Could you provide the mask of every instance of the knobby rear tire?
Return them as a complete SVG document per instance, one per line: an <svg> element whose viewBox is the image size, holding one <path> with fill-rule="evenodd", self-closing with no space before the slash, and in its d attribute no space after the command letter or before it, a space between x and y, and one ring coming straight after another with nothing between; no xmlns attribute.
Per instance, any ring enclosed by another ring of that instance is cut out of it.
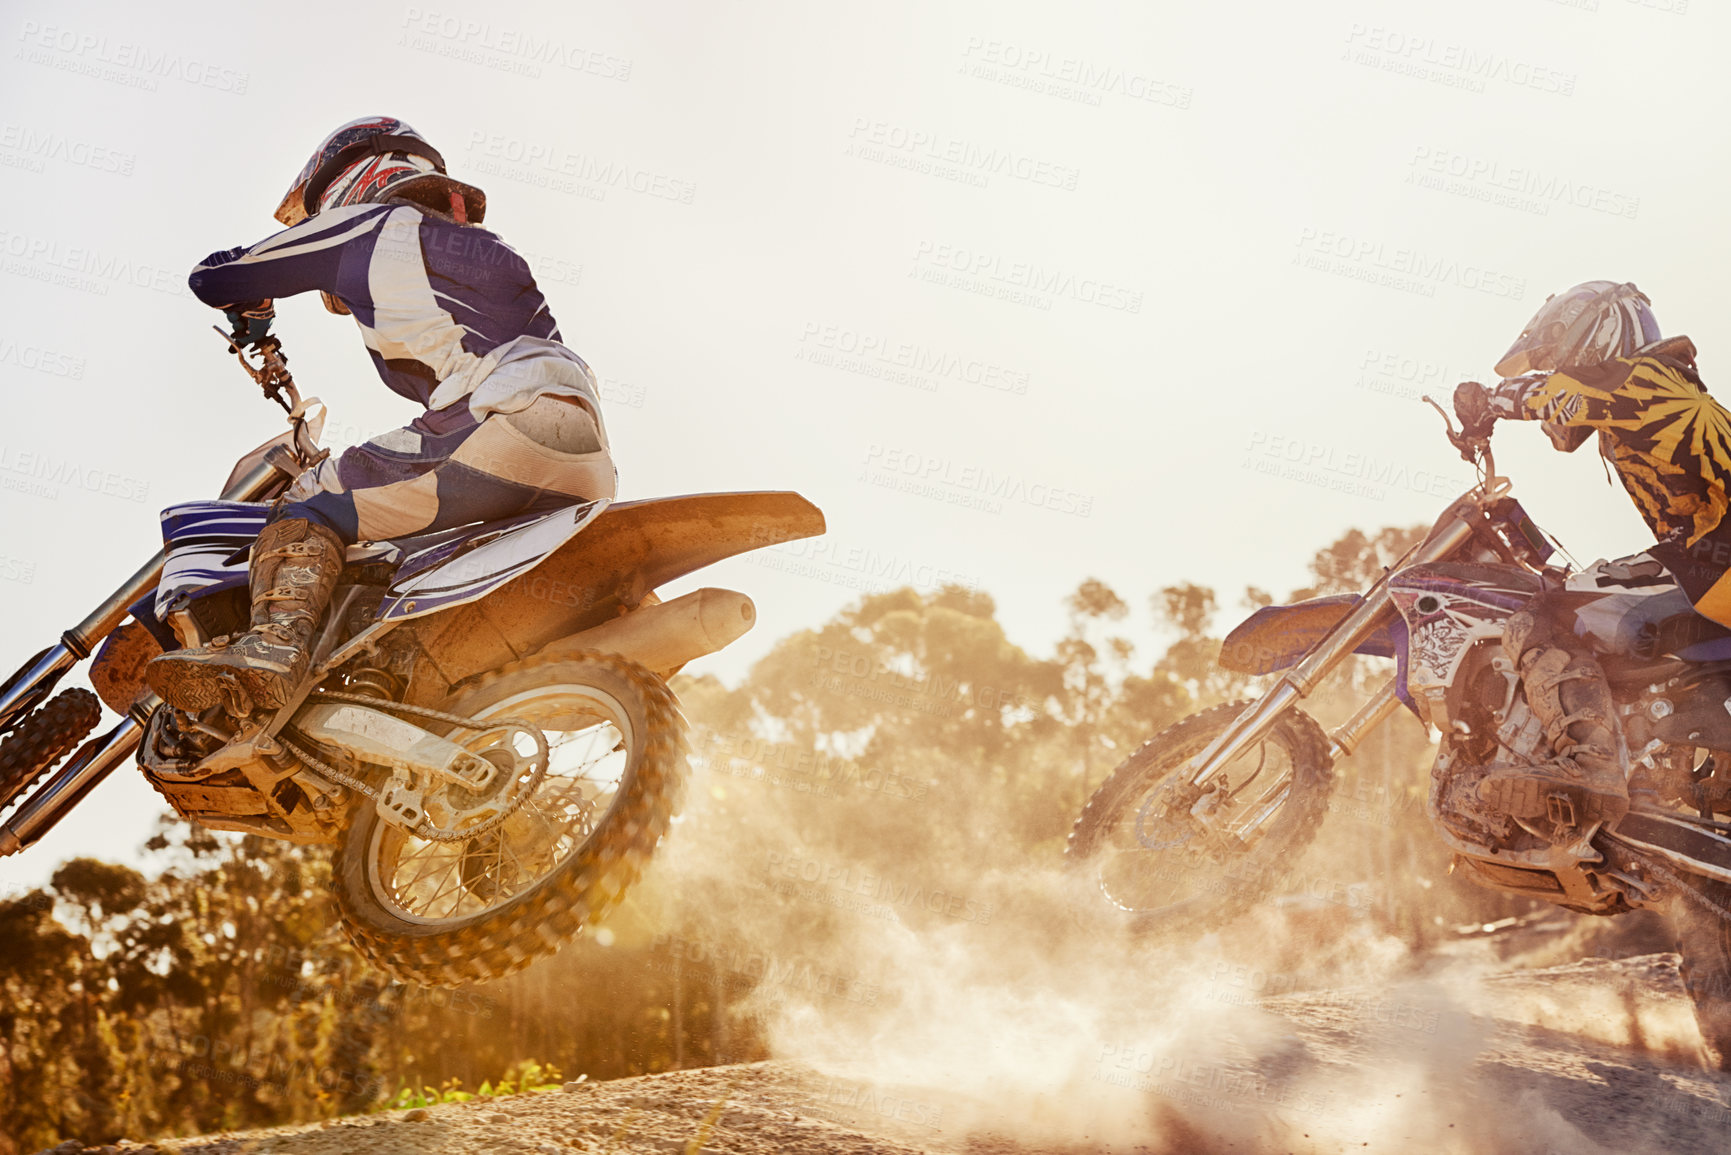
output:
<svg viewBox="0 0 1731 1155"><path fill-rule="evenodd" d="M1670 913L1677 934L1683 981L1693 1003L1698 1026L1709 1053L1710 1063L1719 1070L1731 1072L1731 923L1693 901L1678 896ZM1721 906L1731 906L1731 885L1691 877L1690 881Z"/></svg>
<svg viewBox="0 0 1731 1155"><path fill-rule="evenodd" d="M1278 743L1293 764L1292 790L1268 822L1267 832L1246 852L1229 860L1223 872L1223 883L1208 894L1151 909L1127 912L1135 931L1160 937L1191 937L1224 926L1264 899L1314 839L1326 812L1334 781L1327 737L1314 719L1295 709L1284 714L1264 740ZM1065 857L1081 869L1106 850L1105 840L1115 825L1161 781L1174 775L1253 703L1240 701L1215 706L1178 722L1149 740L1122 762L1090 798L1070 833Z"/></svg>
<svg viewBox="0 0 1731 1155"><path fill-rule="evenodd" d="M336 857L333 884L346 937L366 960L396 980L433 987L451 987L494 980L512 973L553 952L606 915L639 878L678 807L685 774L685 724L674 695L662 679L636 663L612 654L530 657L492 672L435 706L447 713L473 717L489 705L535 689L563 685L594 685L622 704L640 738L621 778L617 798L588 839L547 875L503 904L470 917L427 925L397 917L373 892L368 873L376 826L383 821L370 801L363 801Z"/></svg>

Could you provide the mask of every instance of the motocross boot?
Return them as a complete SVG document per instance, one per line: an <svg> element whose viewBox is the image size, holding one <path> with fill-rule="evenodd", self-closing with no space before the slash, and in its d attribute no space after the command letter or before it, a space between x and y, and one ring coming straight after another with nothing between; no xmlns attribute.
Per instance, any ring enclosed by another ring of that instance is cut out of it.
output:
<svg viewBox="0 0 1731 1155"><path fill-rule="evenodd" d="M146 669L150 686L166 701L180 710L197 714L221 703L238 716L250 713L251 707L281 708L306 673L312 636L333 592L344 561L345 547L334 531L305 519L287 519L266 525L252 547L250 566L251 631L236 637L217 637L207 646L174 651L155 658Z"/></svg>
<svg viewBox="0 0 1731 1155"><path fill-rule="evenodd" d="M1525 611L1511 618L1503 642L1521 675L1528 707L1540 723L1555 755L1549 761L1527 765L1499 764L1491 766L1478 788L1479 797L1504 814L1529 821L1546 819L1559 828L1586 829L1599 822L1614 822L1629 809L1628 783L1623 770L1612 695L1602 669L1595 660L1550 643Z"/></svg>

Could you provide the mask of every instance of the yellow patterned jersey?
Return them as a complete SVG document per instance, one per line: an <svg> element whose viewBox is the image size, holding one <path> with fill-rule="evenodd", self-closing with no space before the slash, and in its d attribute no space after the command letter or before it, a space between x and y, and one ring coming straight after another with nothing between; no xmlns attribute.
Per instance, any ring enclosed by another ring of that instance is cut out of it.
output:
<svg viewBox="0 0 1731 1155"><path fill-rule="evenodd" d="M1504 380L1491 393L1492 409L1501 417L1543 421L1558 448L1573 450L1594 430L1599 433L1600 447L1657 539L1689 547L1720 526L1731 500L1731 414L1709 395L1694 367L1694 348L1685 338L1673 338L1657 350L1592 366Z"/></svg>

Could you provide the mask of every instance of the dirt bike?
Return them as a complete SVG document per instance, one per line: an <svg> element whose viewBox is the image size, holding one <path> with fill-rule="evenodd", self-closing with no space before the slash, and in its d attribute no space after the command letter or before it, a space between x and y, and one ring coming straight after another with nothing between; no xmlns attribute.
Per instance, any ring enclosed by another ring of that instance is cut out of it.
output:
<svg viewBox="0 0 1731 1155"><path fill-rule="evenodd" d="M1425 808L1435 832L1453 854L1451 871L1485 887L1599 916L1647 908L1668 910L1679 933L1684 975L1704 1038L1723 1068L1731 1070L1731 823L1715 816L1731 812L1731 631L1694 616L1673 645L1646 656L1601 656L1615 701L1631 788L1631 809L1616 821L1591 821L1566 789L1549 794L1542 819L1487 812L1475 789L1492 761L1544 762L1552 752L1501 642L1505 622L1542 591L1577 616L1611 594L1596 574L1551 564L1557 547L1511 496L1511 482L1497 475L1488 437L1457 433L1444 411L1449 439L1478 472L1478 484L1447 508L1424 539L1362 592L1261 608L1224 638L1219 666L1244 674L1277 675L1260 697L1207 709L1168 728L1131 754L1092 795L1070 833L1066 854L1140 928L1183 936L1219 926L1271 894L1318 832L1333 784L1332 766L1402 707L1441 733ZM1298 705L1354 653L1395 659L1395 674L1344 723L1327 734Z"/></svg>
<svg viewBox="0 0 1731 1155"><path fill-rule="evenodd" d="M344 932L362 956L396 979L435 987L494 979L529 965L601 918L636 880L676 812L684 769L684 722L666 679L686 663L732 643L755 623L755 606L745 594L709 587L663 602L654 592L664 584L743 551L824 533L822 512L794 492L721 493L626 502L589 501L494 523L353 546L314 643L309 672L281 710L219 706L197 717L168 708L144 686L143 666L160 651L245 632L249 616L246 552L278 494L329 453L317 446L325 412L315 397L303 403L275 337L246 351L225 336L244 369L288 414L290 430L241 458L218 500L182 504L163 512L164 550L0 687L0 808L18 802L0 825L0 855L33 846L136 749L139 769L181 817L208 828L333 847L332 882ZM73 688L49 698L61 676L94 653L89 690ZM99 724L101 700L123 719L53 768Z"/></svg>

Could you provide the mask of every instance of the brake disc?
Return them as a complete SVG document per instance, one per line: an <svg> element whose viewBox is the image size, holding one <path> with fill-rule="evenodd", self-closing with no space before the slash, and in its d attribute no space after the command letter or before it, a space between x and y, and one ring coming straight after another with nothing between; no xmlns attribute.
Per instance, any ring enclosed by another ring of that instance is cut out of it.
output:
<svg viewBox="0 0 1731 1155"><path fill-rule="evenodd" d="M1182 786L1171 784L1149 794L1138 811L1135 826L1137 842L1145 849L1163 851L1183 846L1195 839L1201 825L1190 811L1205 792L1204 788L1191 783ZM1158 804L1164 812L1157 814L1150 813Z"/></svg>

